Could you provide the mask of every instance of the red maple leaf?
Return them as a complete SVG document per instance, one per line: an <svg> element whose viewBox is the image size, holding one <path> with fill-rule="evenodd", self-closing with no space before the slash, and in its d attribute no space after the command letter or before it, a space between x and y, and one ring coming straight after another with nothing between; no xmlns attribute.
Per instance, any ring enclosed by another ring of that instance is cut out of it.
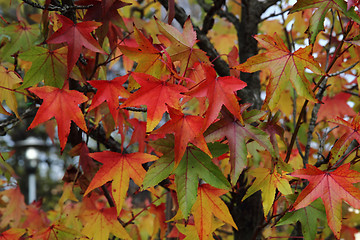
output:
<svg viewBox="0 0 360 240"><path fill-rule="evenodd" d="M131 94L122 86L128 78L128 75L124 75L126 76L117 77L110 81L102 80L93 80L88 82L94 87L97 88L97 92L93 98L92 103L89 109L89 111L97 107L102 103L106 101L110 111L113 117L115 124L118 125L118 115L119 101L119 97L128 98Z"/></svg>
<svg viewBox="0 0 360 240"><path fill-rule="evenodd" d="M318 114L318 119L319 121L327 119L331 119L337 117L342 117L346 115L348 116L352 116L356 115L355 111L347 104L347 102L351 95L347 93L341 92L332 97L327 96L322 100L323 104L320 107Z"/></svg>
<svg viewBox="0 0 360 240"><path fill-rule="evenodd" d="M167 81L168 79L166 75L164 79L158 79L150 75L141 73L132 73L132 75L137 82L141 85L141 88L128 98L121 106L122 107L145 105L147 105L147 130L149 131L153 130L160 121L164 112L166 112L166 105L170 106L174 108L180 108L179 101L180 97L181 98L185 96L179 93L188 91L186 88L180 85L173 84Z"/></svg>
<svg viewBox="0 0 360 240"><path fill-rule="evenodd" d="M78 125L82 130L87 131L87 129L83 114L77 105L87 101L88 99L86 96L79 92L74 90L61 89L49 86L42 87L33 87L28 90L35 94L40 98L44 100L40 107L33 121L29 127L28 130L54 117L56 119L58 126L58 132L60 143L61 152L63 150L66 144L67 138L70 132L70 126L72 121Z"/></svg>
<svg viewBox="0 0 360 240"><path fill-rule="evenodd" d="M66 42L68 46L68 53L67 57L68 65L68 69L67 74L69 75L72 69L75 65L79 57L82 50L82 45L92 51L101 53L106 54L97 41L92 37L91 33L102 24L97 22L92 21L88 21L77 23L75 23L67 17L60 15L57 16L62 24L62 27L48 38L47 43L54 44L58 44Z"/></svg>
<svg viewBox="0 0 360 240"><path fill-rule="evenodd" d="M310 182L300 194L292 207L296 210L307 206L318 198L320 197L324 204L327 216L329 226L332 230L336 238L339 239L340 235L342 220L342 200L346 201L347 203L355 208L360 208L360 190L352 185L355 183L360 182L360 176L359 172L350 169L350 163L341 166L333 171L323 171L311 165L307 164L306 169L301 169L297 170L291 174L292 176L306 179Z"/></svg>
<svg viewBox="0 0 360 240"><path fill-rule="evenodd" d="M137 153L124 154L115 152L107 151L102 152L90 153L89 156L102 163L103 165L96 174L87 189L84 195L86 195L94 189L99 187L112 180L112 195L115 202L118 216L120 212L125 199L129 184L130 176L135 183L139 186L141 186L144 177L146 173L145 169L141 165L146 162L155 161L157 157L149 154L136 152Z"/></svg>
<svg viewBox="0 0 360 240"><path fill-rule="evenodd" d="M241 114L241 110L237 99L235 96L234 92L243 88L247 86L247 84L239 79L235 77L230 76L226 77L218 77L213 67L205 65L202 65L206 73L206 79L197 86L192 91L188 92L189 95L197 97L207 97L209 101L209 105L205 115L206 122L204 127L206 128L215 120L220 112L222 105L225 105L228 110L238 119L243 122Z"/></svg>
<svg viewBox="0 0 360 240"><path fill-rule="evenodd" d="M204 119L199 116L185 115L179 110L169 107L168 108L169 113L171 119L160 128L152 132L154 134L158 134L175 133L175 150L174 148L175 156L175 164L178 164L182 158L185 152L188 143L192 143L199 148L204 152L210 156L212 156L208 148L205 140L203 134L203 129Z"/></svg>

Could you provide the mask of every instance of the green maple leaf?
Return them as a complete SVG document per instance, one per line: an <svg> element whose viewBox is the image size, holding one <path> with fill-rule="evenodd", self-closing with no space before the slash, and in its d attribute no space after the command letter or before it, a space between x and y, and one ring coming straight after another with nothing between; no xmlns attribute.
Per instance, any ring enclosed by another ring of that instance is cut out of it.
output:
<svg viewBox="0 0 360 240"><path fill-rule="evenodd" d="M66 80L67 62L66 58L67 56L67 48L63 47L55 50L50 50L45 48L39 47L34 47L19 55L19 58L23 60L32 62L31 68L26 72L23 85L21 87L22 89L33 86L43 80L45 81L45 85L62 88L65 78Z"/></svg>
<svg viewBox="0 0 360 240"><path fill-rule="evenodd" d="M26 51L34 45L40 34L39 26L35 25L30 25L21 21L16 23L12 24L0 29L0 38L1 40L5 39L5 46L1 48L0 57L4 59L12 58L11 55L19 51Z"/></svg>
<svg viewBox="0 0 360 240"><path fill-rule="evenodd" d="M210 157L199 149L194 147L187 147L184 155L181 161L178 166L174 172L175 176L175 182L177 190L177 195L179 203L179 206L184 217L188 216L196 200L199 181L200 177L202 179L207 183L217 188L224 189L230 189L231 186L225 177L217 166L212 162ZM226 153L227 149L226 145L216 143L213 145L209 145L209 149L213 151L212 153L214 157L222 155L218 153ZM217 155L214 151L216 149Z"/></svg>
<svg viewBox="0 0 360 240"><path fill-rule="evenodd" d="M310 19L310 23L309 27L307 31L310 37L310 43L312 44L314 43L319 32L324 30L324 21L327 13L330 9L334 9L339 11L349 18L360 24L360 17L356 13L353 8L347 10L347 3L343 0L302 0L297 2L293 7L290 12L291 13L311 8L317 8Z"/></svg>
<svg viewBox="0 0 360 240"><path fill-rule="evenodd" d="M293 224L299 221L301 224L302 233L305 240L315 239L316 236L318 219L326 221L326 215L323 204L321 202L319 198L310 205L306 207L293 212L287 212L279 221L276 226L280 226L289 224Z"/></svg>
<svg viewBox="0 0 360 240"><path fill-rule="evenodd" d="M179 204L182 213L184 217L188 216L194 203L196 201L199 179L203 179L207 183L217 188L224 189L228 189L231 187L229 183L218 167L213 163L208 155L194 146L187 146L185 153L176 169L174 171L174 151L171 151L165 154L160 158L151 166L146 175L143 182L143 188L145 189L149 187L154 186L172 174L175 174L175 182L177 189ZM229 151L226 145L218 143L210 143L208 146L213 156L217 157Z"/></svg>

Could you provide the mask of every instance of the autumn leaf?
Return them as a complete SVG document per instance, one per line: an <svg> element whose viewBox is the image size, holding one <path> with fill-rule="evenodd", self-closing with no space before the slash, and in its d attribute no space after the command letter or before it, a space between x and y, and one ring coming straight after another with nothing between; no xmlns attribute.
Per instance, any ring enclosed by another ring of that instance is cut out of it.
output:
<svg viewBox="0 0 360 240"><path fill-rule="evenodd" d="M241 110L237 99L234 92L243 88L247 86L247 84L239 79L231 76L225 77L217 77L217 75L214 68L204 65L205 70L206 74L206 79L198 85L193 89L186 94L197 97L208 97L209 105L205 115L206 122L204 127L206 128L217 118L223 105L241 122L243 121L241 114Z"/></svg>
<svg viewBox="0 0 360 240"><path fill-rule="evenodd" d="M124 75L126 76L117 77L110 81L104 80L97 80L87 81L98 90L92 100L91 107L90 105L89 111L97 107L102 103L106 101L109 108L110 112L113 117L115 124L118 125L118 116L119 102L119 98L129 98L130 94L122 85L128 80L128 75Z"/></svg>
<svg viewBox="0 0 360 240"><path fill-rule="evenodd" d="M170 56L173 61L180 61L180 73L183 74L189 68L193 66L195 62L203 62L206 64L210 64L209 58L206 55L206 53L199 49L195 49L194 46L196 44L197 40L196 32L194 30L190 18L185 21L183 28L183 32L181 33L174 27L157 20L156 22L158 26L160 32L170 40L171 44L166 50Z"/></svg>
<svg viewBox="0 0 360 240"><path fill-rule="evenodd" d="M350 163L347 163L334 170L328 171L323 171L311 165L307 164L306 169L301 169L297 170L291 174L292 176L307 179L309 183L299 196L293 205L293 209L296 210L307 206L318 198L321 198L324 204L326 212L328 223L336 238L340 238L340 233L342 222L342 199L350 205L358 209L360 208L360 190L352 185L355 183L360 182L360 176L358 172L350 169Z"/></svg>
<svg viewBox="0 0 360 240"><path fill-rule="evenodd" d="M23 194L21 192L19 187L14 188L8 189L2 192L1 191L1 196L6 196L8 200L6 207L0 209L1 216L0 225L1 228L6 228L9 226L15 228L20 227L20 221L23 216L24 216L24 212L26 207Z"/></svg>
<svg viewBox="0 0 360 240"><path fill-rule="evenodd" d="M32 239L46 240L57 239L76 239L80 237L85 237L81 233L75 230L76 229L69 228L61 224L52 224L47 228L34 234L31 238Z"/></svg>
<svg viewBox="0 0 360 240"><path fill-rule="evenodd" d="M197 196L196 197L199 179L203 179L207 183L217 188L222 189L230 189L230 185L226 178L217 166L212 162L210 157L202 151L194 147L187 147L184 155L174 172L175 176L175 183L177 191L177 195L180 209L184 217L188 216L196 200ZM212 151L215 157L217 157L225 153L228 150L221 144L210 144L209 147Z"/></svg>
<svg viewBox="0 0 360 240"><path fill-rule="evenodd" d="M255 36L256 40L266 49L266 52L251 57L244 63L234 67L234 68L244 72L254 72L262 70L266 68L270 70L272 74L270 81L266 89L266 98L264 102L272 110L275 108L280 98L282 92L290 81L298 94L313 102L318 102L315 98L314 94L311 89L309 80L305 76L305 68L312 70L315 74L322 74L322 71L318 64L311 55L311 46L307 46L306 48L300 48L294 53L290 52L281 39L276 33L273 37L266 35L259 35Z"/></svg>
<svg viewBox="0 0 360 240"><path fill-rule="evenodd" d="M141 73L132 73L132 75L137 82L141 85L141 88L129 97L121 106L121 108L132 106L136 106L147 105L147 131L151 131L157 126L161 119L164 112L166 113L167 105L173 108L180 108L179 99L185 96L180 93L188 91L185 87L167 82L167 78L165 75L165 78L160 80L150 75Z"/></svg>
<svg viewBox="0 0 360 240"><path fill-rule="evenodd" d="M256 178L255 180L247 191L245 195L242 200L244 200L256 192L261 190L262 201L263 205L264 213L265 218L268 214L273 204L275 197L275 192L277 188L283 195L293 194L289 182L286 175L281 174L275 171L271 172L270 169L262 168L258 168L254 169L250 170L249 174Z"/></svg>
<svg viewBox="0 0 360 240"><path fill-rule="evenodd" d="M137 120L139 119L133 118L131 119L129 119L128 122L132 125L133 129L133 134L132 132L131 138L129 144L130 145L135 143L138 142L138 152L144 152L145 150L146 131L146 122L142 121Z"/></svg>
<svg viewBox="0 0 360 240"><path fill-rule="evenodd" d="M134 26L134 33L135 39L138 45L133 47L124 45L119 45L119 48L123 54L138 63L137 68L136 66L135 72L139 72L148 74L158 78L169 72L165 63L163 59L162 54L159 49L154 46L143 34L143 33Z"/></svg>
<svg viewBox="0 0 360 240"><path fill-rule="evenodd" d="M307 31L310 36L310 43L312 44L314 43L319 32L324 30L324 21L327 13L330 9L334 9L339 11L349 18L360 24L360 18L353 9L349 9L349 5L343 0L302 0L297 2L293 7L290 12L291 13L311 8L318 8L313 14L310 19L310 23L309 27Z"/></svg>
<svg viewBox="0 0 360 240"><path fill-rule="evenodd" d="M192 143L199 148L204 152L210 156L212 156L207 146L203 135L203 131L204 119L199 116L185 115L180 111L171 107L168 107L170 116L171 119L158 129L152 132L152 134L161 134L174 133L175 137L175 150L174 148L175 156L175 165L177 166L183 156L188 143Z"/></svg>
<svg viewBox="0 0 360 240"><path fill-rule="evenodd" d="M328 96L327 96L322 99L323 104L321 104L318 114L318 119L319 121L327 119L332 119L338 117L351 116L355 116L356 114L355 112L347 103L351 95L347 93L341 92L332 97Z"/></svg>
<svg viewBox="0 0 360 240"><path fill-rule="evenodd" d="M67 48L63 47L55 50L51 50L41 47L35 46L29 50L19 55L19 58L26 61L31 61L31 67L26 73L24 77L24 82L21 87L22 89L30 87L35 85L44 79L45 85L61 88L63 87L66 76L67 63L66 59L67 53Z"/></svg>
<svg viewBox="0 0 360 240"><path fill-rule="evenodd" d="M33 47L40 34L39 26L35 25L30 25L23 21L18 21L18 22L11 24L5 27L0 27L0 39L3 41L5 38L7 40L5 46L1 48L0 55L1 58L8 59L13 54L19 51L25 51Z"/></svg>
<svg viewBox="0 0 360 240"><path fill-rule="evenodd" d="M157 160L156 156L144 153L137 152L135 153L125 154L108 151L102 151L104 152L90 153L89 156L102 163L103 165L96 174L84 194L84 196L96 188L101 186L110 181L112 181L112 194L115 201L117 212L119 214L122 208L126 195L129 186L129 182L130 178L140 187L146 172L142 165L144 163Z"/></svg>
<svg viewBox="0 0 360 240"><path fill-rule="evenodd" d="M167 226L165 212L166 207L165 203L161 203L161 204L157 206L153 204L150 205L149 212L155 215L154 226L154 230L152 236L153 239L155 239L158 233L159 228L160 230L160 239L164 239L167 230Z"/></svg>
<svg viewBox="0 0 360 240"><path fill-rule="evenodd" d="M215 188L208 184L201 184L198 188L198 193L197 199L192 209L192 211L194 218L195 226L199 235L199 239L208 239L213 230L212 221L213 215L225 222L229 224L236 229L238 229L230 213L228 208L224 202L220 197L228 192L227 190L219 189Z"/></svg>
<svg viewBox="0 0 360 240"><path fill-rule="evenodd" d="M358 114L348 121L345 120L339 117L330 121L340 126L340 128L344 130L344 134L336 141L332 149L331 150L330 158L329 160L330 164L335 164L343 155L349 146L353 139L354 140L360 141L360 136L359 132L360 128L360 115L358 112Z"/></svg>
<svg viewBox="0 0 360 240"><path fill-rule="evenodd" d="M22 80L17 74L13 71L8 70L2 66L0 66L0 105L2 109L1 105L3 101L5 101L7 106L13 111L18 118L19 118L18 112L17 109L17 103L16 99L15 92L14 90L19 87ZM7 113L4 108L5 113Z"/></svg>
<svg viewBox="0 0 360 240"><path fill-rule="evenodd" d="M106 54L99 44L93 37L90 33L102 24L97 22L91 21L86 21L78 23L75 23L68 18L62 15L57 16L62 24L61 28L50 36L47 40L47 44L58 44L66 42L68 46L67 63L68 63L67 74L68 76L75 65L80 55L83 46L92 51L101 53Z"/></svg>
<svg viewBox="0 0 360 240"><path fill-rule="evenodd" d="M92 7L87 10L85 15L84 16L84 21L88 21L95 20L95 21L107 23L111 21L117 24L123 23L123 21L119 13L118 9L123 7L126 6L131 5L131 3L127 3L120 0L79 0L74 3L77 5L84 6L88 5L92 5Z"/></svg>
<svg viewBox="0 0 360 240"><path fill-rule="evenodd" d="M124 228L119 222L117 218L116 209L114 208L107 208L98 210L96 209L91 209L85 210L85 212L81 214L81 218L86 219L86 223L85 223L81 233L86 235L91 239L104 240L108 240L110 232L111 233L118 237L122 239L132 239Z"/></svg>
<svg viewBox="0 0 360 240"><path fill-rule="evenodd" d="M21 238L26 232L26 230L24 229L16 228L12 228L8 230L1 233L0 234L0 240L10 240L21 239Z"/></svg>
<svg viewBox="0 0 360 240"><path fill-rule="evenodd" d="M275 226L281 226L289 224L294 224L299 221L301 224L301 230L305 240L309 240L316 239L316 235L318 227L318 220L326 219L326 215L323 204L321 203L320 199L316 200L306 207L300 209L292 212L287 212L279 221Z"/></svg>
<svg viewBox="0 0 360 240"><path fill-rule="evenodd" d="M59 89L54 87L48 86L42 87L33 87L28 90L35 94L40 98L44 100L40 107L33 121L28 129L31 129L55 116L58 126L58 132L60 143L60 147L63 152L67 139L70 132L70 126L72 121L78 125L85 133L87 129L83 114L78 106L80 104L87 101L89 99L81 93L75 90Z"/></svg>
<svg viewBox="0 0 360 240"><path fill-rule="evenodd" d="M224 114L224 118L212 124L209 128L205 133L206 141L216 141L222 139L226 137L229 143L231 171L230 175L231 181L234 185L247 164L247 153L248 155L246 144L249 139L253 139L271 153L271 155L276 156L269 138L269 135L261 129L257 128L246 122L249 119L245 118L245 122L243 126L239 121L234 121L233 117L228 114Z"/></svg>
<svg viewBox="0 0 360 240"><path fill-rule="evenodd" d="M146 189L155 186L163 180L170 176L174 169L175 164L174 159L174 136L169 134L165 138L161 138L155 141L149 143L149 145L153 147L156 151L161 152L163 155L156 161L151 165L146 174L144 178L142 189Z"/></svg>

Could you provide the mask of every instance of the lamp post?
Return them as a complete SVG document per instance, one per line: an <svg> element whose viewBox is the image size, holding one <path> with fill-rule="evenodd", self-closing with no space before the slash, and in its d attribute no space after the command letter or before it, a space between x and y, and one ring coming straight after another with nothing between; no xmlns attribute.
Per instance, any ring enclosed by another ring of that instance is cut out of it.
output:
<svg viewBox="0 0 360 240"><path fill-rule="evenodd" d="M26 162L26 166L28 174L28 202L29 204L36 200L36 172L38 163L39 151L39 150L34 147L30 147L26 149L25 154Z"/></svg>
<svg viewBox="0 0 360 240"><path fill-rule="evenodd" d="M33 137L29 137L24 140L18 141L15 145L15 149L19 157L23 159L27 177L28 177L28 203L31 204L36 198L36 176L38 165L39 160L40 162L40 156L42 151L48 148L45 142L39 138Z"/></svg>

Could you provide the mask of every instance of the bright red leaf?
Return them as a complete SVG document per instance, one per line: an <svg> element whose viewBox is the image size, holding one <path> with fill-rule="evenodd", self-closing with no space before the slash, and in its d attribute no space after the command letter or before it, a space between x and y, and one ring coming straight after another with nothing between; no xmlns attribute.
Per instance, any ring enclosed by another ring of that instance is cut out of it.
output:
<svg viewBox="0 0 360 240"><path fill-rule="evenodd" d="M104 152L90 153L89 156L102 163L102 166L96 174L85 192L84 196L96 188L101 186L110 181L112 181L112 193L116 206L118 215L122 208L126 195L129 185L129 181L131 177L138 186L141 186L144 177L146 173L145 169L141 165L146 162L155 161L157 157L149 154L136 152L137 153L124 154L115 152L107 151L102 151Z"/></svg>
<svg viewBox="0 0 360 240"><path fill-rule="evenodd" d="M74 90L60 89L54 87L48 86L42 87L33 87L28 90L35 94L40 98L44 100L40 107L33 121L28 129L31 129L55 116L58 126L58 134L60 142L60 147L62 151L65 147L70 130L71 121L77 124L80 128L86 132L87 129L83 114L78 106L80 104L87 101L88 99L86 96L79 92Z"/></svg>
<svg viewBox="0 0 360 240"><path fill-rule="evenodd" d="M225 77L218 77L213 67L204 65L204 67L206 74L206 79L187 94L197 97L207 97L209 101L209 105L205 115L206 120L205 127L206 128L217 118L223 105L239 120L243 122L241 114L241 110L237 99L234 93L235 92L247 86L247 84L239 79L231 76Z"/></svg>
<svg viewBox="0 0 360 240"><path fill-rule="evenodd" d="M166 107L167 105L174 108L180 108L179 99L185 96L179 93L188 91L185 87L167 82L168 79L165 75L165 78L160 80L150 75L141 73L133 73L132 75L137 82L141 85L141 88L128 98L121 106L122 108L130 106L134 106L147 105L147 131L153 130L160 121L164 112L166 112Z"/></svg>
<svg viewBox="0 0 360 240"><path fill-rule="evenodd" d="M69 75L71 71L75 65L79 57L82 50L82 45L92 51L101 53L106 55L106 53L101 47L91 34L92 30L93 31L102 24L97 22L92 21L88 21L77 23L75 23L67 17L60 15L57 16L62 24L62 27L47 39L47 43L52 44L58 44L66 42L68 46L68 53L67 57L68 67L67 74Z"/></svg>
<svg viewBox="0 0 360 240"><path fill-rule="evenodd" d="M170 116L171 119L158 129L152 132L154 134L158 134L175 133L175 150L174 148L175 156L175 166L179 163L185 152L188 143L192 143L199 148L204 152L210 156L212 156L208 148L205 140L203 134L203 129L204 119L199 116L185 115L180 111L174 108L168 107Z"/></svg>
<svg viewBox="0 0 360 240"><path fill-rule="evenodd" d="M359 172L350 169L350 163L342 165L333 171L323 171L311 165L307 165L305 169L301 169L297 170L291 174L292 176L306 179L310 182L300 194L292 207L296 210L307 206L320 197L324 204L329 225L333 232L336 238L340 238L340 233L342 221L342 199L350 205L358 209L360 208L360 190L352 185L355 183L360 182L360 176Z"/></svg>
<svg viewBox="0 0 360 240"><path fill-rule="evenodd" d="M119 98L129 98L130 94L122 85L128 80L128 75L124 75L126 76L117 77L110 81L104 80L93 80L88 82L94 87L98 89L95 95L92 100L92 103L89 109L89 111L97 107L102 103L106 101L110 111L113 117L115 124L118 125L118 116L119 102Z"/></svg>

